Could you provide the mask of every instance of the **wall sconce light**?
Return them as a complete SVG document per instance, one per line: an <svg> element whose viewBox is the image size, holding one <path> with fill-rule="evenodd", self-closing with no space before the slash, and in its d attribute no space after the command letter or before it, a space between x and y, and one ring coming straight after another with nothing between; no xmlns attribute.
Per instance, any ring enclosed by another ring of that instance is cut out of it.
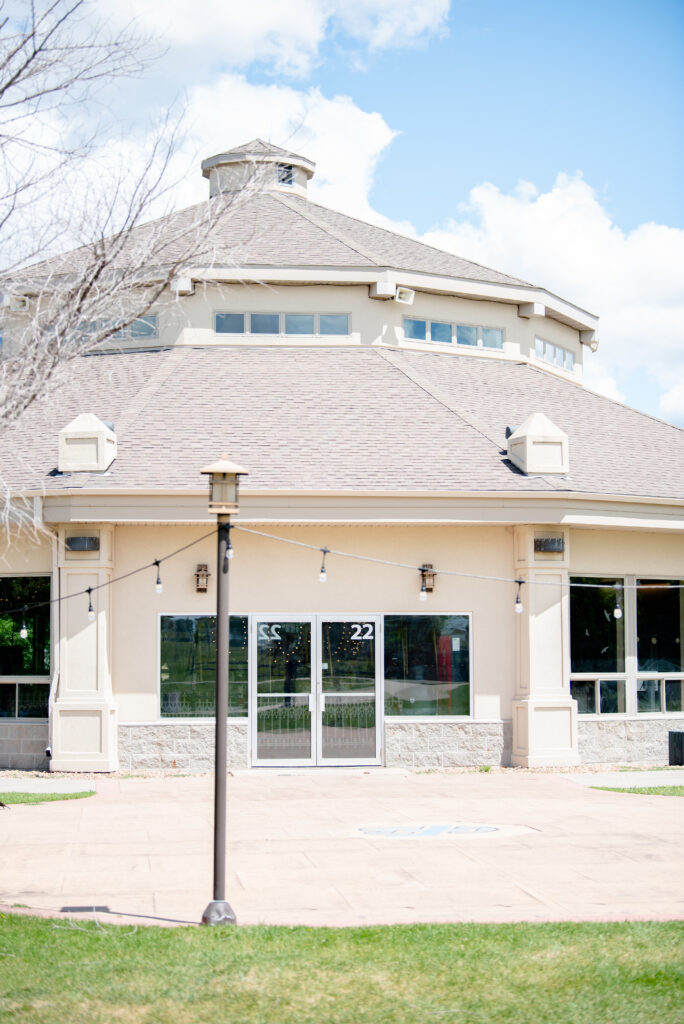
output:
<svg viewBox="0 0 684 1024"><path fill-rule="evenodd" d="M433 564L424 563L419 569L421 576L421 586L419 595L419 599L423 601L427 599L427 594L433 592L435 583L435 578L436 574L433 570Z"/></svg>
<svg viewBox="0 0 684 1024"><path fill-rule="evenodd" d="M211 574L208 569L208 564L204 563L199 563L195 572L196 586L196 591L199 593L206 593L208 589L208 582Z"/></svg>

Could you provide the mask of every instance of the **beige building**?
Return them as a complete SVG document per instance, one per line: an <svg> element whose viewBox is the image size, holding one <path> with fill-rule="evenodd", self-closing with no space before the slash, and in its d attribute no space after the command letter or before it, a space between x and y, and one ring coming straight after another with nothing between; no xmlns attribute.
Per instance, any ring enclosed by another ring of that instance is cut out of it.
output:
<svg viewBox="0 0 684 1024"><path fill-rule="evenodd" d="M683 729L684 432L584 389L581 372L597 343L597 318L546 290L316 205L306 197L311 161L258 141L203 162L214 204L259 169L263 187L215 216L212 261L187 273L126 336L73 365L69 381L47 405L33 407L7 432L0 457L0 476L20 501L32 501L32 522L13 527L0 564L0 767L44 767L56 770L209 769L213 764L216 536L201 469L224 453L249 469L232 535L229 755L231 766L376 764L432 767L482 764L571 765L583 762L667 762L668 731Z"/></svg>

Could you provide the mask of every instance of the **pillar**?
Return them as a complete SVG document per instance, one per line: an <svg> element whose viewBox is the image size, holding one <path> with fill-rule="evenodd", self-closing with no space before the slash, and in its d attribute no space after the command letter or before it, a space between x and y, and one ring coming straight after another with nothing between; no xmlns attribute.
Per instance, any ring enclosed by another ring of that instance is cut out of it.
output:
<svg viewBox="0 0 684 1024"><path fill-rule="evenodd" d="M569 619L569 536L566 529L527 526L514 528L516 576L526 582L522 589L523 612L518 617L518 657L516 694L512 704L513 739L512 764L529 767L573 766L579 763L577 740L577 704L570 696Z"/></svg>

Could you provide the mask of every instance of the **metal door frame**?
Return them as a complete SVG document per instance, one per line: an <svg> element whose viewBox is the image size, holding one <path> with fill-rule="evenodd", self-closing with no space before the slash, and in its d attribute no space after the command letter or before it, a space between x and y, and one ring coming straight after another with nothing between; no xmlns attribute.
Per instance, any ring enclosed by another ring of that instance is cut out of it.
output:
<svg viewBox="0 0 684 1024"><path fill-rule="evenodd" d="M383 763L383 692L384 674L383 653L384 649L383 614L324 613L296 614L254 613L249 616L249 731L250 765L256 767L296 767L378 765ZM321 753L322 748L322 626L324 621L361 622L373 622L375 630L375 690L376 752L374 758L322 758ZM311 631L311 687L309 695L309 705L311 716L311 758L273 759L259 759L257 753L257 710L258 706L257 675L258 625L265 622L309 623Z"/></svg>
<svg viewBox="0 0 684 1024"><path fill-rule="evenodd" d="M316 726L316 764L320 766L373 765L382 764L383 750L382 738L383 732L382 711L384 706L382 695L384 676L383 653L384 649L383 634L383 616L378 613L363 615L357 615L346 613L316 614L316 644L317 648L316 669L316 700L315 704ZM322 714L323 710L322 673L322 656L323 652L322 627L325 621L330 622L368 623L373 622L375 630L375 707L376 749L374 758L322 758Z"/></svg>

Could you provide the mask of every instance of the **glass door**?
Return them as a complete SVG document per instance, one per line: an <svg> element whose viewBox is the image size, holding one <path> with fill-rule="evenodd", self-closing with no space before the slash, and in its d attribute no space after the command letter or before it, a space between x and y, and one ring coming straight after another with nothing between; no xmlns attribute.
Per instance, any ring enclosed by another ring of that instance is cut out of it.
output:
<svg viewBox="0 0 684 1024"><path fill-rule="evenodd" d="M380 737L381 733L378 711L380 692L380 669L376 652L382 649L378 644L379 616L353 618L329 616L321 616L318 623L319 677L317 699L317 764L366 764L381 763Z"/></svg>
<svg viewBox="0 0 684 1024"><path fill-rule="evenodd" d="M252 763L259 765L282 763L305 765L315 764L315 730L312 726L314 722L315 702L312 618L262 617L255 616L252 621L253 637L252 647L253 655L252 677L254 681L252 708Z"/></svg>

